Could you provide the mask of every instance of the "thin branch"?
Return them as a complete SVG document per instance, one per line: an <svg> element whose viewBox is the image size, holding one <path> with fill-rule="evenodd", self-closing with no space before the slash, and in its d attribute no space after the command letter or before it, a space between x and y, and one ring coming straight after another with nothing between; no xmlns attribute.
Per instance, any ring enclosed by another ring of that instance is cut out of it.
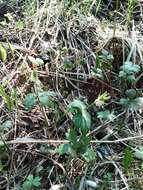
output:
<svg viewBox="0 0 143 190"><path fill-rule="evenodd" d="M67 140L47 140L49 139L45 140L40 139L24 138L19 139L21 138L18 139L9 141L5 141L6 144L22 144L37 143L43 143L52 144L56 144L69 143L69 141ZM111 144L114 143L114 144L118 143L132 140L136 139L140 139L143 138L143 135L139 135L141 136L136 136L125 138L123 138L115 140L91 140L92 145L93 144L100 143L107 143Z"/></svg>

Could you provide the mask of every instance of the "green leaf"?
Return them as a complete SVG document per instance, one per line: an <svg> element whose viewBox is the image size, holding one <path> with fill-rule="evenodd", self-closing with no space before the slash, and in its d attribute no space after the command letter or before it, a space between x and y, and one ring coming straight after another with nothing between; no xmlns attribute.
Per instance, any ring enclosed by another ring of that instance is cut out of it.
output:
<svg viewBox="0 0 143 190"><path fill-rule="evenodd" d="M13 126L13 122L10 120L6 120L3 124L2 122L2 127L5 131L9 131L12 127Z"/></svg>
<svg viewBox="0 0 143 190"><path fill-rule="evenodd" d="M69 150L69 146L71 145L67 144L62 144L58 147L57 152L57 153L61 154L59 155L68 154Z"/></svg>
<svg viewBox="0 0 143 190"><path fill-rule="evenodd" d="M127 81L130 83L136 83L136 79L134 75L133 74L128 76L127 77Z"/></svg>
<svg viewBox="0 0 143 190"><path fill-rule="evenodd" d="M89 127L88 129L85 118L80 114L82 113L78 113L76 114L75 114L73 118L73 122L75 126L76 127L82 130L80 131L84 134L85 134L89 131Z"/></svg>
<svg viewBox="0 0 143 190"><path fill-rule="evenodd" d="M87 136L83 135L78 139L77 143L78 142L76 151L78 152L76 153L84 154L87 150L88 146L90 142L90 138Z"/></svg>
<svg viewBox="0 0 143 190"><path fill-rule="evenodd" d="M25 108L29 110L34 108L36 106L37 102L38 102L37 97L34 93L31 93L27 94L25 98L24 103Z"/></svg>
<svg viewBox="0 0 143 190"><path fill-rule="evenodd" d="M38 187L39 188L41 184L40 180L41 182L41 178L38 176L34 177L34 176L30 174L27 178L25 182L24 182L22 186L22 190L31 190L31 188L36 187Z"/></svg>
<svg viewBox="0 0 143 190"><path fill-rule="evenodd" d="M0 44L0 53L2 61L5 62L7 58L7 52L5 48Z"/></svg>
<svg viewBox="0 0 143 190"><path fill-rule="evenodd" d="M75 130L75 129L72 128L68 131L67 136L68 140L72 143L72 145L76 146L77 142L77 134Z"/></svg>
<svg viewBox="0 0 143 190"><path fill-rule="evenodd" d="M100 58L98 54L96 54L96 68L100 68L101 66L101 62Z"/></svg>
<svg viewBox="0 0 143 190"><path fill-rule="evenodd" d="M95 160L96 158L96 153L91 149L89 147L83 155L83 158L87 161L85 162L90 162Z"/></svg>
<svg viewBox="0 0 143 190"><path fill-rule="evenodd" d="M56 98L56 93L52 91L46 91L38 93L40 104L43 106L47 106L51 108L56 108L57 105L55 101L54 100L55 96Z"/></svg>
<svg viewBox="0 0 143 190"><path fill-rule="evenodd" d="M104 79L104 74L102 70L103 69L97 68L92 68L91 70L91 74L93 77L97 77L101 79Z"/></svg>
<svg viewBox="0 0 143 190"><path fill-rule="evenodd" d="M136 90L134 89L128 89L128 91L127 89L125 93L126 95L129 99L133 99L136 98L137 94Z"/></svg>
<svg viewBox="0 0 143 190"><path fill-rule="evenodd" d="M73 109L73 108L78 109L82 112L84 110L86 110L86 105L80 100L74 100L74 101L70 103L68 107L69 111Z"/></svg>
<svg viewBox="0 0 143 190"><path fill-rule="evenodd" d="M86 127L89 128L91 127L91 119L90 115L87 111L86 109L86 105L80 100L75 100L69 104L68 109L68 110L72 112L75 111L77 112L74 114L80 113L84 119L86 123Z"/></svg>
<svg viewBox="0 0 143 190"><path fill-rule="evenodd" d="M143 98L142 97L139 97L134 99L125 98L127 99L124 98L120 99L119 105L120 104L125 107L126 107L131 110L138 110L143 108Z"/></svg>
<svg viewBox="0 0 143 190"><path fill-rule="evenodd" d="M126 78L127 76L126 72L124 71L120 71L119 73L119 77L122 78Z"/></svg>
<svg viewBox="0 0 143 190"><path fill-rule="evenodd" d="M128 149L125 149L123 163L123 165L126 171L128 170L131 165L133 160L133 156L132 152Z"/></svg>
<svg viewBox="0 0 143 190"><path fill-rule="evenodd" d="M130 100L125 98L121 98L119 104L121 104L123 106L128 107L129 105Z"/></svg>
<svg viewBox="0 0 143 190"><path fill-rule="evenodd" d="M103 111L97 112L97 117L104 120L108 120L113 121L115 117L114 113L107 110L105 111Z"/></svg>
<svg viewBox="0 0 143 190"><path fill-rule="evenodd" d="M32 186L32 185L31 181L25 181L22 186L22 190L31 190Z"/></svg>
<svg viewBox="0 0 143 190"><path fill-rule="evenodd" d="M123 65L122 67L121 65L121 70L128 74L135 74L139 73L141 68L139 67L141 66L131 63L133 62L127 61L129 62L125 62Z"/></svg>
<svg viewBox="0 0 143 190"><path fill-rule="evenodd" d="M40 187L41 183L40 180L41 182L41 177L37 176L33 179L33 186L36 187Z"/></svg>

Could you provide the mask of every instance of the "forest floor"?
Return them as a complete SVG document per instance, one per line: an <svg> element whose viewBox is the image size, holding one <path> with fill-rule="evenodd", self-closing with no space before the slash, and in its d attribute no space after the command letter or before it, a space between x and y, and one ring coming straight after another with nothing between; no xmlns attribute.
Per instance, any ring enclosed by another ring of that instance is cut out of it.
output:
<svg viewBox="0 0 143 190"><path fill-rule="evenodd" d="M143 67L143 5L141 1L133 0L84 0L80 1L72 0L39 0L7 1L1 0L0 5L0 190L90 190L94 189L101 190L143 190Z"/></svg>

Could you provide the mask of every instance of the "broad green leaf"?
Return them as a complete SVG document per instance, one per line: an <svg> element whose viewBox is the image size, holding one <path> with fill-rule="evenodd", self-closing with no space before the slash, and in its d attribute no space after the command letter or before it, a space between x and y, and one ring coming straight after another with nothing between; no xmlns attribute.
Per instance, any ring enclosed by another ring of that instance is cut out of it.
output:
<svg viewBox="0 0 143 190"><path fill-rule="evenodd" d="M83 110L82 113L82 115L84 119L86 122L86 126L89 130L91 126L91 117L89 113L85 110ZM85 127L84 126L84 128L85 128Z"/></svg>
<svg viewBox="0 0 143 190"><path fill-rule="evenodd" d="M87 150L87 148L90 142L90 138L87 136L83 135L79 138L78 143L78 150L76 150L80 153L84 154Z"/></svg>
<svg viewBox="0 0 143 190"><path fill-rule="evenodd" d="M82 115L80 114L82 113L78 113L74 115L73 120L74 125L79 129L81 129L81 131L84 135L85 134L89 131L89 128L87 126L86 121Z"/></svg>
<svg viewBox="0 0 143 190"><path fill-rule="evenodd" d="M86 105L80 100L75 100L69 104L68 109L71 110L73 108L79 109L82 113L83 110L86 110Z"/></svg>
<svg viewBox="0 0 143 190"><path fill-rule="evenodd" d="M77 142L77 134L75 130L75 129L72 128L68 131L67 136L68 140L72 143L72 145L76 146Z"/></svg>
<svg viewBox="0 0 143 190"><path fill-rule="evenodd" d="M32 174L31 174L26 178L30 181L33 181L34 178Z"/></svg>
<svg viewBox="0 0 143 190"><path fill-rule="evenodd" d="M7 52L5 48L0 44L0 53L2 61L5 62L7 58Z"/></svg>
<svg viewBox="0 0 143 190"><path fill-rule="evenodd" d="M89 128L90 128L91 124L91 119L90 115L87 111L86 109L86 105L80 100L75 100L69 104L68 109L69 111L73 112L73 110L76 110L76 113L74 114L80 113L86 122L86 127Z"/></svg>
<svg viewBox="0 0 143 190"><path fill-rule="evenodd" d="M32 185L31 181L25 181L22 186L22 190L31 190L32 186Z"/></svg>
<svg viewBox="0 0 143 190"><path fill-rule="evenodd" d="M22 190L30 190L34 187L38 187L39 188L41 184L40 180L41 182L41 178L38 176L34 177L31 173L27 178L25 182L24 182L22 186Z"/></svg>
<svg viewBox="0 0 143 190"><path fill-rule="evenodd" d="M28 93L30 94L26 95L24 102L24 104L25 108L29 110L34 108L36 105L38 101L37 100L37 96L33 93Z"/></svg>
<svg viewBox="0 0 143 190"><path fill-rule="evenodd" d="M40 187L41 183L40 180L41 182L41 177L37 176L33 179L33 186L36 187Z"/></svg>
<svg viewBox="0 0 143 190"><path fill-rule="evenodd" d="M58 147L57 152L57 153L61 154L59 155L68 154L69 150L69 146L71 145L67 144L62 144Z"/></svg>

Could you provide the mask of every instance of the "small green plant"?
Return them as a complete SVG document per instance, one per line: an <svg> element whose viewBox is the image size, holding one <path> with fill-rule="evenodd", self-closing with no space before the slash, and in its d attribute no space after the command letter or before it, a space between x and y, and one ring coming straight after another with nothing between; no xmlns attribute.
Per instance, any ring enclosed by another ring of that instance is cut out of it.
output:
<svg viewBox="0 0 143 190"><path fill-rule="evenodd" d="M30 174L27 178L26 180L22 185L22 186L21 190L32 190L34 188L35 189L39 189L41 185L41 177L38 176L34 177L34 176Z"/></svg>
<svg viewBox="0 0 143 190"><path fill-rule="evenodd" d="M141 70L140 66L132 63L133 62L127 61L129 62L125 62L120 68L119 77L121 79L121 83L126 85L126 88L128 84L133 84L137 82L137 80L136 76L140 71Z"/></svg>
<svg viewBox="0 0 143 190"><path fill-rule="evenodd" d="M97 112L97 117L102 120L104 121L107 120L113 121L115 117L114 113L109 111L110 110L104 110L106 111L101 111Z"/></svg>
<svg viewBox="0 0 143 190"><path fill-rule="evenodd" d="M42 106L48 106L50 108L56 108L57 106L57 104L55 100L56 94L55 92L51 91L44 91L40 92L36 93L38 94L34 93L31 93L27 94L24 101L24 105L27 110L30 110L34 108L38 103Z"/></svg>
<svg viewBox="0 0 143 190"><path fill-rule="evenodd" d="M125 91L125 93L127 97L125 98L121 98L119 104L125 107L130 110L137 110L142 108L143 102L143 98L141 97L137 97L137 91L134 89L129 89Z"/></svg>
<svg viewBox="0 0 143 190"><path fill-rule="evenodd" d="M88 113L86 105L80 100L75 100L69 104L68 108L68 112L69 112L73 114L73 118L72 119L73 125L68 131L66 135L68 140L69 140L69 144L65 144L60 146L58 150L60 154L63 154L68 153L74 156L78 155L76 154L82 154L86 161L90 161L93 159L95 159L95 153L89 148L90 142L90 137L87 135L90 129L91 125L91 118L89 113Z"/></svg>
<svg viewBox="0 0 143 190"><path fill-rule="evenodd" d="M96 66L91 69L91 74L93 77L97 77L104 80L106 78L105 75L105 70L110 70L112 67L112 62L114 58L112 54L106 50L102 50L101 54L100 55L96 54Z"/></svg>
<svg viewBox="0 0 143 190"><path fill-rule="evenodd" d="M73 123L73 127L70 129L69 130L67 134L67 137L70 142L71 151L72 149L76 154L81 153L81 154L85 153L90 142L90 138L87 135L87 134L89 131L91 124L91 118L87 110L86 106L82 101L78 100L75 100L69 104L68 109L69 112L73 113L73 120L72 118Z"/></svg>

